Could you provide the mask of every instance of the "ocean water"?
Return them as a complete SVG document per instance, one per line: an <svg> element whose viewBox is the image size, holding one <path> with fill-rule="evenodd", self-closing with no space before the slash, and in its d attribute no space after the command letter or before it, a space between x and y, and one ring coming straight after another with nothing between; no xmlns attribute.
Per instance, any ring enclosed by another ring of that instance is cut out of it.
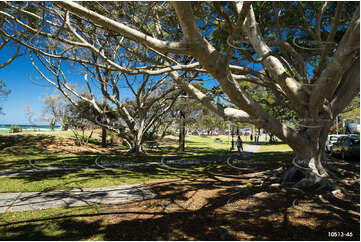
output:
<svg viewBox="0 0 361 242"><path fill-rule="evenodd" d="M46 132L51 131L50 127L47 125L16 125L21 127L23 132L35 132L33 131L40 132ZM0 124L0 133L8 133L12 125L5 124L5 125ZM62 129L58 126L57 125L54 129L54 131L58 131Z"/></svg>

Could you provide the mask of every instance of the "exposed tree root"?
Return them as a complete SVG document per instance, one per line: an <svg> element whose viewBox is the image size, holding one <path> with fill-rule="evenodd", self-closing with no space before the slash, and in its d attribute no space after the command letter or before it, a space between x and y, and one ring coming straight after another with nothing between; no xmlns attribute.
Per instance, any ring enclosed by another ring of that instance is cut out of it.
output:
<svg viewBox="0 0 361 242"><path fill-rule="evenodd" d="M335 185L330 182L328 178L329 177L328 173L320 175L317 170L302 166L298 164L294 161L292 167L284 172L281 177L280 181L282 185L290 184L292 188L300 189L305 192L320 193L328 191L332 191L336 189Z"/></svg>
<svg viewBox="0 0 361 242"><path fill-rule="evenodd" d="M325 169L326 173L321 175L316 171L316 172L311 168L303 166L294 161L292 167L282 173L280 180L281 185L287 189L298 190L304 192L304 194L323 194L327 193L338 194L345 194L345 190L341 188L345 186L351 187L351 186L359 185L359 181L360 175L357 171L347 170L341 168L334 165L327 164L327 162L324 162L323 166ZM345 167L350 164L346 163L344 164L339 164L341 167Z"/></svg>

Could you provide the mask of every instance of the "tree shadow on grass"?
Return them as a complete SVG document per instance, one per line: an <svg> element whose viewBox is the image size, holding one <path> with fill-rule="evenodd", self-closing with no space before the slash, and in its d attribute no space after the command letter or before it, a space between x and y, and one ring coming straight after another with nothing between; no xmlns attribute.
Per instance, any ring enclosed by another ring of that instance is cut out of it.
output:
<svg viewBox="0 0 361 242"><path fill-rule="evenodd" d="M333 231L348 231L354 233L352 238L341 238L345 240L359 240L359 218L347 212L350 208L350 204L333 202L331 198L329 200L330 204L338 209L327 206L322 207L323 213L298 211L293 206L294 199L311 199L307 197L301 197L297 194L279 191L266 186L258 187L234 189L236 181L207 179L194 181L181 180L155 183L148 187L157 195L154 199L138 202L127 202L116 205L104 205L99 212L84 211L83 213L44 217L27 220L9 222L0 224L0 232L4 235L3 239L10 240L87 240L97 238L101 240L335 240L327 233ZM266 193L266 197L261 197L248 213L242 212L241 205L246 203L248 198L261 192ZM238 203L230 206L229 201L233 197ZM179 207L163 206L168 203L182 205ZM51 226L59 233L52 233L46 229ZM195 203L195 208L189 202Z"/></svg>
<svg viewBox="0 0 361 242"><path fill-rule="evenodd" d="M52 139L56 138L54 136L46 135L26 135L20 134L18 135L10 135L6 136L4 135L0 135L0 150L3 150L7 148L14 147L22 147L26 148L35 146L36 143L44 139ZM9 152L11 152L11 149L9 149ZM6 149L5 152L7 151Z"/></svg>
<svg viewBox="0 0 361 242"><path fill-rule="evenodd" d="M10 157L11 161L4 159L0 160L0 169L15 168L25 164L27 162L21 157L26 156L35 156L39 155L46 154L45 152L41 150L36 147L36 143L41 140L45 138L52 138L51 136L43 135L36 136L30 135L12 135L6 136L0 135L0 154L4 157ZM13 161L15 157L20 157L19 161Z"/></svg>
<svg viewBox="0 0 361 242"><path fill-rule="evenodd" d="M278 154L273 154L271 160L266 160L267 155L262 153L262 155L257 155L247 158L247 163L236 164L243 169L241 171L230 167L226 162L226 157L221 158L217 163L205 163L197 165L177 165L163 166L157 165L122 168L106 169L88 169L84 168L64 170L35 170L30 173L25 173L9 177L9 179L20 180L25 183L29 183L35 187L39 185L46 190L64 189L66 187L86 187L90 182L93 186L107 186L108 181L114 184L141 183L146 181L159 179L174 178L190 179L192 180L207 177L214 177L214 173L220 176L237 177L241 178L240 173L260 172L265 170L279 167L280 165L278 161L291 160L289 153L281 152L272 152ZM207 162L212 162L218 159L213 157L204 158ZM94 161L95 157L89 157L89 163L94 165ZM163 161L175 160L177 158L171 157ZM154 157L158 163L162 157ZM117 159L117 157L107 157L110 159ZM70 161L65 163L75 164ZM61 160L59 160L58 164L62 164Z"/></svg>
<svg viewBox="0 0 361 242"><path fill-rule="evenodd" d="M95 238L102 240L333 240L337 239L358 241L360 237L359 207L355 205L359 202L359 190L345 187L348 192L353 194L348 202L328 194L324 195L323 200L310 196L304 196L284 190L271 187L274 178L268 180L260 172L279 167L277 160L291 160L291 154L287 152L265 152L247 158L249 162L238 164L245 170L237 170L224 163L181 166L187 171L175 171L157 167L135 168L120 170L97 170L88 174L78 172L74 174L85 181L91 179L95 180L110 177L117 179L126 176L139 179L146 177L164 177L170 174L179 179L150 184L146 186L157 196L153 199L139 202L130 201L116 205L105 205L97 212L87 212L62 216L39 217L35 219L9 222L0 224L0 233L4 234L3 239L10 240L34 240L36 235L36 240L91 240ZM295 200L306 205L314 204L320 208L322 212L297 209L293 206ZM265 197L258 198L256 203L250 210L244 211L243 205L249 203L251 195L262 193L266 192ZM328 236L333 231L353 232L353 237L336 238ZM67 172L58 174L50 174L46 179L66 179ZM262 178L266 181L261 185L252 182L251 178ZM31 176L24 179L43 181L44 177ZM55 226L51 232L50 226Z"/></svg>
<svg viewBox="0 0 361 242"><path fill-rule="evenodd" d="M17 241L26 240L69 240L82 240L97 233L101 227L101 220L92 222L80 221L78 219L70 218L64 218L56 222L56 227L61 231L56 231L56 235L54 232L55 231L49 232L48 226L51 227L51 225L45 225L44 227L42 222L29 223L25 225L18 226L12 227L5 231L4 232L4 236L0 240L13 240Z"/></svg>

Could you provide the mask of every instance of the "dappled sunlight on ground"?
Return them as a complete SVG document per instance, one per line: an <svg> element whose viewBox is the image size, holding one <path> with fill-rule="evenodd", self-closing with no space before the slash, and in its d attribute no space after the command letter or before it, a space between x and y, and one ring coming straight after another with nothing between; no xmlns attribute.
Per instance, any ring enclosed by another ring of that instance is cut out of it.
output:
<svg viewBox="0 0 361 242"><path fill-rule="evenodd" d="M142 201L133 201L112 205L103 205L92 208L78 208L71 210L46 210L42 216L37 215L40 211L23 215L20 220L18 213L13 213L3 217L0 223L0 231L6 238L26 240L34 238L41 239L62 240L66 239L89 240L329 240L328 231L348 231L353 233L353 237L344 239L359 240L359 208L353 204L359 200L341 201L330 194L326 195L320 200L312 196L303 196L275 186L268 183L261 186L256 183L249 184L248 175L241 172L233 172L234 177L230 177L230 172L216 172L208 176L196 177L192 178L188 175L181 176L177 179L163 180L145 185L157 196L153 199ZM76 229L82 230L77 234L72 232ZM52 233L53 229L58 232Z"/></svg>
<svg viewBox="0 0 361 242"><path fill-rule="evenodd" d="M343 191L343 195L328 193L320 195L311 193L304 195L287 189L278 184L279 174L291 164L292 153L287 145L279 143L269 145L264 144L257 154L237 158L231 162L240 169L229 166L226 161L222 162L182 166L174 166L174 170L168 167L157 166L116 169L100 169L78 170L23 174L19 176L0 177L0 183L3 184L2 192L9 192L69 190L77 188L113 186L123 184L142 184L157 196L152 199L141 201L131 201L110 205L95 205L72 208L57 208L0 214L0 229L1 239L10 240L329 240L341 238L330 238L328 232L337 231L352 232L353 237L343 237L342 240L359 240L359 212L359 169L345 162L330 160L330 164L344 170L344 179L334 181ZM49 164L43 163L38 166L71 165L91 165L100 154L102 158L120 162L159 162L163 156L168 160L229 156L229 144L226 136L221 137L221 141L216 141L214 137L189 136L186 142L186 152L180 153L176 152L177 142L176 138L168 137L160 142L161 149L147 151L146 156L136 156L113 150L120 147L110 147L105 149L93 143L83 149L75 150L74 140L48 136L20 136L0 136L0 153L5 159L0 162L1 167L16 168L28 159L50 160Z"/></svg>

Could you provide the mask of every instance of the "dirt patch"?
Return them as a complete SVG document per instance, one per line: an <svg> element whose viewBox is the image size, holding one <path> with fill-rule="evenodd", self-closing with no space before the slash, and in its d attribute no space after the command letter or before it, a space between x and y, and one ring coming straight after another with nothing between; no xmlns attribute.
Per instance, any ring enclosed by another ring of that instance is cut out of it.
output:
<svg viewBox="0 0 361 242"><path fill-rule="evenodd" d="M95 154L107 152L113 152L120 149L118 148L120 147L103 147L100 145L89 143L87 145L81 146L76 145L75 141L74 139L66 138L46 138L37 142L36 147L39 149L54 153L75 154Z"/></svg>

